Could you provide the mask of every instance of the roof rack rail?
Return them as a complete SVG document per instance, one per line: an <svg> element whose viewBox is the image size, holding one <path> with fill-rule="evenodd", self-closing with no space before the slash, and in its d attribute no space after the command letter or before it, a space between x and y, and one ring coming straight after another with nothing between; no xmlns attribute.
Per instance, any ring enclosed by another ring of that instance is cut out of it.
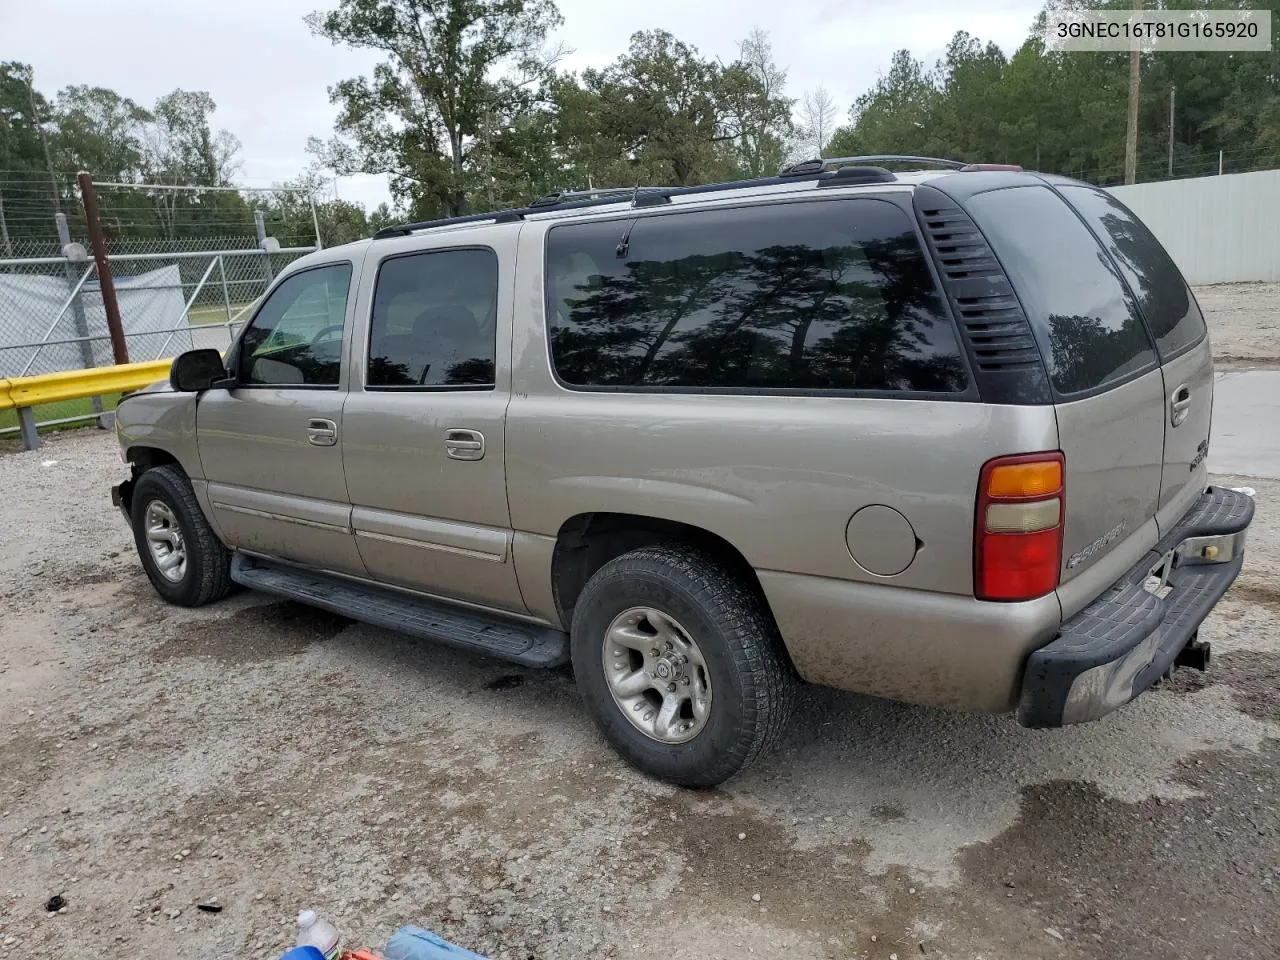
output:
<svg viewBox="0 0 1280 960"><path fill-rule="evenodd" d="M530 207L540 207L583 199L611 198L620 199L642 193L671 190L676 188L666 186L636 186L632 187L603 188L571 191L562 191L542 196L531 202Z"/></svg>
<svg viewBox="0 0 1280 960"><path fill-rule="evenodd" d="M673 197L793 184L798 180L828 181L836 177L845 160L807 161L783 170L777 176L681 187L645 187L607 188L564 192L543 197L524 207L400 224L381 229L374 234L374 239L407 236L417 231L462 224L487 222L502 223L517 222L531 215L588 208L621 203L630 199L632 207L647 207L669 203ZM855 182L885 182L896 179L889 171L868 167L853 175L841 175L842 186Z"/></svg>
<svg viewBox="0 0 1280 960"><path fill-rule="evenodd" d="M966 162L940 158L890 154L888 155L869 155L833 158L825 158L821 160L823 170L837 169L842 166L907 162L937 166L959 170L966 166Z"/></svg>

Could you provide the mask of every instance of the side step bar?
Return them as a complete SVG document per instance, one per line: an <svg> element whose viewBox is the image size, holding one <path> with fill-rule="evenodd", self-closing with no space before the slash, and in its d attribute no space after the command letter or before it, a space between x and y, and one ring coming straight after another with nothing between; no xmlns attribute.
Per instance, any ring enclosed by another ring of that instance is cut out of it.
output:
<svg viewBox="0 0 1280 960"><path fill-rule="evenodd" d="M232 557L231 580L248 588L304 603L387 629L443 643L472 652L532 667L552 667L569 661L568 635L564 632L445 603L407 595L298 568L272 564L237 553Z"/></svg>

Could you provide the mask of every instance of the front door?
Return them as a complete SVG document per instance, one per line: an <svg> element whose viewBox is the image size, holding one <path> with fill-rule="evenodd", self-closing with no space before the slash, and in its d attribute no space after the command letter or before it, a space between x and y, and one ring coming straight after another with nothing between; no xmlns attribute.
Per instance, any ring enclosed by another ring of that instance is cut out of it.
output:
<svg viewBox="0 0 1280 960"><path fill-rule="evenodd" d="M214 522L224 541L235 548L354 575L365 573L353 539L340 444L344 390L342 366L353 265L343 262L303 270L287 277L266 298L242 336L234 354L233 387L205 392L197 408L197 441Z"/></svg>
<svg viewBox="0 0 1280 960"><path fill-rule="evenodd" d="M518 226L493 231L494 246L403 252L390 248L377 269L367 334L352 355L365 355L344 410L342 450L357 545L369 573L374 579L423 592L518 613L525 612L512 561L510 519L506 495L504 425L508 394L513 251ZM512 253L500 260L497 251L509 245Z"/></svg>

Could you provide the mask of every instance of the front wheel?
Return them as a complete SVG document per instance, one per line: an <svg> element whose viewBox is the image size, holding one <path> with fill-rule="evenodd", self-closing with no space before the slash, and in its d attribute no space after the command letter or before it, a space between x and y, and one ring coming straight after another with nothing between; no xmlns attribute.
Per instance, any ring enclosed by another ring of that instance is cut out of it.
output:
<svg viewBox="0 0 1280 960"><path fill-rule="evenodd" d="M581 695L604 735L625 759L645 773L686 787L712 787L730 778L777 743L791 710L796 682L775 627L761 597L708 553L688 546L662 545L636 549L604 565L589 579L575 607L571 633L573 667Z"/></svg>
<svg viewBox="0 0 1280 960"><path fill-rule="evenodd" d="M137 551L150 581L163 599L177 605L195 607L220 599L230 591L230 553L216 537L202 512L186 475L176 466L166 465L147 470L137 481L132 497L131 518Z"/></svg>

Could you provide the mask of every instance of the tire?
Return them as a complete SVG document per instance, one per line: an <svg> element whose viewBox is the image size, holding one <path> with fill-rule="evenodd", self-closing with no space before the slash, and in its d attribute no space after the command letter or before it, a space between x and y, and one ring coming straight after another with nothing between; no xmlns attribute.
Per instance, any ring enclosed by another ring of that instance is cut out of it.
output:
<svg viewBox="0 0 1280 960"><path fill-rule="evenodd" d="M231 590L230 553L218 539L209 525L196 499L188 479L181 469L172 464L146 470L137 481L132 495L131 518L136 547L143 566L155 590L169 603L190 607L200 606L222 598ZM165 529L176 528L179 539L160 544L161 559L153 552L147 531L148 517L155 525ZM185 562L167 573L161 566L161 561L180 550Z"/></svg>
<svg viewBox="0 0 1280 960"><path fill-rule="evenodd" d="M572 661L578 688L592 716L609 742L628 762L646 774L684 787L712 788L732 777L778 742L794 704L797 681L773 621L761 597L704 550L682 545L656 545L633 550L602 566L588 581L576 603L571 628ZM663 656L690 661L676 665L680 679L634 697L616 698L614 690L630 692L624 678L638 684L673 675L663 669ZM694 651L681 646L655 659L653 655L668 644L673 633L693 642ZM653 648L636 650L627 645L656 630ZM675 715L664 712L668 699L686 698ZM700 720L693 707L700 690L706 694ZM683 723L695 732L679 730Z"/></svg>

